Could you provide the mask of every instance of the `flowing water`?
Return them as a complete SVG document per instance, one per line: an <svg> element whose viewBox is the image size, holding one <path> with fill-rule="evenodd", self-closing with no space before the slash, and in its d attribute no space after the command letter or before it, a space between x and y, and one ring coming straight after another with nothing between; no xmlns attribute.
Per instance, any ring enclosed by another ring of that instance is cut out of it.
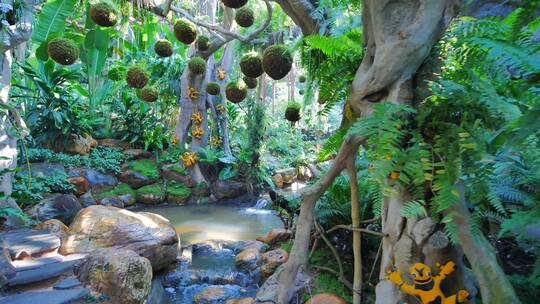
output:
<svg viewBox="0 0 540 304"><path fill-rule="evenodd" d="M240 298L254 296L257 290L257 284L259 280L258 273L246 273L235 268L235 257L245 241L255 240L256 237L264 235L273 228L282 228L282 223L272 211L264 209L268 203L264 200L259 200L254 207L244 207L214 204L210 205L182 206L171 206L151 208L145 208L145 211L159 214L168 219L178 232L185 252L191 252L191 261L180 263L177 268L161 277L161 283L167 292L171 303L180 304L195 303L194 297L208 287L216 287L223 290L224 296L218 300L204 303L220 304L229 298Z"/></svg>

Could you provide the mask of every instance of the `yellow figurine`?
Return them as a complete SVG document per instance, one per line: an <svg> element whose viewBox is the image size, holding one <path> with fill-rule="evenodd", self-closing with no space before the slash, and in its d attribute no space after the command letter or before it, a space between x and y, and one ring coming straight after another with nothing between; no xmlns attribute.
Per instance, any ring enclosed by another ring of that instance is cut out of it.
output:
<svg viewBox="0 0 540 304"><path fill-rule="evenodd" d="M192 114L191 118L192 122L196 125L200 125L202 122L203 118L200 112L195 112L197 113Z"/></svg>
<svg viewBox="0 0 540 304"><path fill-rule="evenodd" d="M181 160L183 161L185 169L186 168L188 168L194 165L197 161L197 160L195 152L184 152L180 157Z"/></svg>
<svg viewBox="0 0 540 304"><path fill-rule="evenodd" d="M192 136L195 138L200 139L204 134L204 130L199 126L195 126L192 131Z"/></svg>
<svg viewBox="0 0 540 304"><path fill-rule="evenodd" d="M217 79L221 81L225 80L226 74L225 70L224 70L220 68L217 71Z"/></svg>
<svg viewBox="0 0 540 304"><path fill-rule="evenodd" d="M450 261L442 266L438 263L435 265L441 269L437 276L432 276L430 267L421 263L417 263L410 268L410 274L414 280L414 285L405 284L403 280L399 269L393 272L389 271L386 279L399 286L400 289L407 294L416 296L420 298L422 304L451 304L464 303L470 295L466 290L459 290L458 294L446 297L441 290L440 286L443 280L455 270L455 263Z"/></svg>
<svg viewBox="0 0 540 304"><path fill-rule="evenodd" d="M224 114L226 111L226 109L224 105L222 104L218 104L216 107L217 111L222 114Z"/></svg>
<svg viewBox="0 0 540 304"><path fill-rule="evenodd" d="M192 87L189 87L187 93L188 97L194 101L196 101L199 97L200 94L198 90Z"/></svg>

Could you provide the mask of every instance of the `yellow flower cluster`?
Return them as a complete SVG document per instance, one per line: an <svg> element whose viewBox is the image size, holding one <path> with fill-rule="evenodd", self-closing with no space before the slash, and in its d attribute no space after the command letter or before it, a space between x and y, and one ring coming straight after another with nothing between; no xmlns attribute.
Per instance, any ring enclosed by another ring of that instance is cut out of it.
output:
<svg viewBox="0 0 540 304"><path fill-rule="evenodd" d="M225 70L224 70L220 68L217 71L217 79L221 81L225 80L226 74Z"/></svg>
<svg viewBox="0 0 540 304"><path fill-rule="evenodd" d="M187 168L191 167L197 162L197 158L195 152L184 152L180 157L184 164L184 167Z"/></svg>
<svg viewBox="0 0 540 304"><path fill-rule="evenodd" d="M209 141L210 145L214 147L219 147L221 145L222 141L219 136L215 135L216 136L212 136Z"/></svg>
<svg viewBox="0 0 540 304"><path fill-rule="evenodd" d="M198 100L200 94L198 90L192 87L189 87L187 93L188 97L194 101Z"/></svg>
<svg viewBox="0 0 540 304"><path fill-rule="evenodd" d="M174 134L171 139L170 143L174 146L176 146L178 143L178 136L177 138L176 134Z"/></svg>
<svg viewBox="0 0 540 304"><path fill-rule="evenodd" d="M218 104L216 107L217 111L222 114L224 114L226 111L226 109L224 105L222 104Z"/></svg>
<svg viewBox="0 0 540 304"><path fill-rule="evenodd" d="M204 134L204 130L199 126L194 126L192 130L192 135L194 138L201 139Z"/></svg>
<svg viewBox="0 0 540 304"><path fill-rule="evenodd" d="M202 122L203 118L200 112L195 112L197 113L192 114L191 118L192 122L196 125L200 125Z"/></svg>

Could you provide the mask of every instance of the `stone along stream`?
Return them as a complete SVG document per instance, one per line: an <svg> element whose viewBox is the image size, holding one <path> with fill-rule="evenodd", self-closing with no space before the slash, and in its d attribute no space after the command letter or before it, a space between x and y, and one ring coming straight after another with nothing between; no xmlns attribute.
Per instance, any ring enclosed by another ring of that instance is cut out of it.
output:
<svg viewBox="0 0 540 304"><path fill-rule="evenodd" d="M256 207L248 208L236 206L227 206L218 204L191 206L173 206L150 208L145 208L144 211L160 214L169 220L179 234L183 249L183 257L176 269L158 277L166 292L166 296L171 303L179 304L198 303L224 303L226 299L242 298L254 296L257 290L260 277L258 269L237 268L235 264L236 255L247 245L254 245L254 240L259 236L263 236L274 228L281 228L282 224L278 217L270 211L261 209L264 205L261 200Z"/></svg>

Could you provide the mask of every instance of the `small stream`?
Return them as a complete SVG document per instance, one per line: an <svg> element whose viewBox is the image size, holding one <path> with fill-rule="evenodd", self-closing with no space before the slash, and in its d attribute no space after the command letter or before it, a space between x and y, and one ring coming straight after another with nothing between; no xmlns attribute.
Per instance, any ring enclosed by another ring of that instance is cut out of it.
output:
<svg viewBox="0 0 540 304"><path fill-rule="evenodd" d="M265 210L265 201L261 200L255 207L246 207L214 204L210 205L180 206L169 206L150 208L145 208L144 211L156 213L166 217L176 229L180 237L184 252L190 253L192 261L181 262L175 270L161 276L161 282L171 303L180 304L195 303L194 297L207 287L217 287L223 290L225 294L220 300L200 303L222 304L227 298L240 298L254 296L258 289L259 274L243 272L235 268L235 257L242 247L245 241L253 241L256 237L264 235L273 228L281 228L282 224L278 217L270 210Z"/></svg>

